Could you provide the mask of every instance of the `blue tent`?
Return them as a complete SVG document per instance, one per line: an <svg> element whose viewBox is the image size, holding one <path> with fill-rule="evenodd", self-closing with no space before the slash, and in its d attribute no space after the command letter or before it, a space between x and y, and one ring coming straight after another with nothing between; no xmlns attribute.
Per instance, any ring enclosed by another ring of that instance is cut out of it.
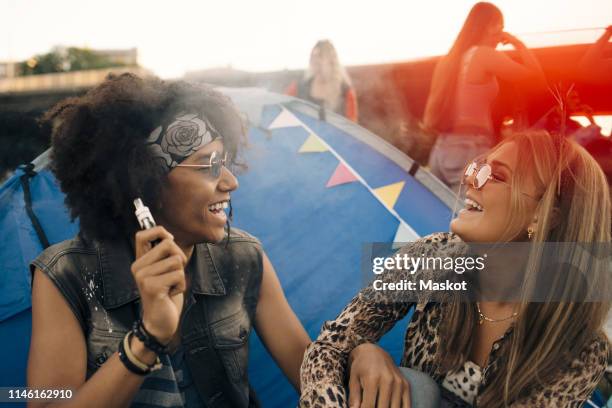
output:
<svg viewBox="0 0 612 408"><path fill-rule="evenodd" d="M248 119L250 146L245 155L250 170L239 176L240 187L233 195L234 225L259 237L278 274L289 302L312 338L316 337L324 321L334 317L364 284L360 269L363 244L370 242L406 242L435 231L447 231L455 195L426 170L379 137L342 117L303 101L257 89L223 89ZM3 262L0 272L0 375L0 386L17 386L25 384L25 370L30 333L30 278L27 266L47 242L52 244L74 236L79 226L70 222L63 202L64 198L48 166L48 154L42 154L33 164L19 169L0 189L0 256ZM252 382L265 407L285 407L295 405L297 396L254 334L251 340L250 374ZM388 334L381 342L397 359L401 351L405 320Z"/></svg>

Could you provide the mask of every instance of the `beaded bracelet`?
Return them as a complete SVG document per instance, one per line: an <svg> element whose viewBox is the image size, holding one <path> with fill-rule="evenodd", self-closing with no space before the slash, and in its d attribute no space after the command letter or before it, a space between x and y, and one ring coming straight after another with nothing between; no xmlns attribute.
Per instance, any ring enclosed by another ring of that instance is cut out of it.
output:
<svg viewBox="0 0 612 408"><path fill-rule="evenodd" d="M150 366L139 360L132 352L130 346L130 338L133 332L128 332L124 338L120 343L118 348L118 352L120 360L129 371L140 376L144 376L153 371L159 370L162 366L162 365L158 356L155 363Z"/></svg>
<svg viewBox="0 0 612 408"><path fill-rule="evenodd" d="M162 344L152 335L145 329L142 320L138 320L134 322L132 331L135 337L139 339L145 346L145 347L159 355L167 353L167 346Z"/></svg>

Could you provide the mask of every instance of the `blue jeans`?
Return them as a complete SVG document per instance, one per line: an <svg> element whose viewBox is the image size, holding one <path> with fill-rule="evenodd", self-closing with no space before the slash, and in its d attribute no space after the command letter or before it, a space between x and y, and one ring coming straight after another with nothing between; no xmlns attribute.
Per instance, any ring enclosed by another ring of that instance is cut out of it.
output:
<svg viewBox="0 0 612 408"><path fill-rule="evenodd" d="M400 367L401 372L410 384L410 388L412 408L441 408L441 399L439 385L428 375L420 371L404 367Z"/></svg>
<svg viewBox="0 0 612 408"><path fill-rule="evenodd" d="M451 189L456 193L458 192L464 169L467 163L476 157L488 151L492 146L492 141L489 136L475 135L441 134L438 137L434 146L431 151L429 161L430 171Z"/></svg>

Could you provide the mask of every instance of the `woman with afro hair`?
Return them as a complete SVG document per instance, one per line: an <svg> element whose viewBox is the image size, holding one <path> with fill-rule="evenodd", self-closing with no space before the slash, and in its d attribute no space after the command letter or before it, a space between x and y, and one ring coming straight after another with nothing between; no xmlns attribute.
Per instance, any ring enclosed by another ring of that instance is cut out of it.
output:
<svg viewBox="0 0 612 408"><path fill-rule="evenodd" d="M182 82L169 83L125 74L111 77L84 95L64 100L47 113L43 119L52 125L52 165L73 219L79 218L81 232L74 238L49 247L30 264L33 274L32 338L28 369L28 386L37 389L73 389L73 397L61 405L73 407L195 407L250 407L259 405L247 376L249 334L254 327L264 344L295 388L299 390L299 368L309 337L288 304L274 270L259 241L247 233L230 227L225 210L239 182L228 168L237 163L239 148L245 144L244 127L230 100L211 89ZM134 213L134 202L138 197L147 206L158 225L141 231ZM46 406L47 402L32 402L30 406Z"/></svg>

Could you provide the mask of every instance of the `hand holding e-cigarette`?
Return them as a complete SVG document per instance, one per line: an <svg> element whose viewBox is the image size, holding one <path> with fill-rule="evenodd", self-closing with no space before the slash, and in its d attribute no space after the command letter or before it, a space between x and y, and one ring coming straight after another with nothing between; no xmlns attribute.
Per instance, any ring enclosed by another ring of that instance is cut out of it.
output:
<svg viewBox="0 0 612 408"><path fill-rule="evenodd" d="M183 305L183 293L185 289L185 275L184 270L187 260L185 255L175 242L173 237L165 228L156 225L148 209L139 200L135 200L136 214L140 224L143 229L135 234L135 260L131 267L132 272L140 293L143 312L143 323L147 331L155 337L161 343L166 344L171 340L177 329Z"/></svg>

